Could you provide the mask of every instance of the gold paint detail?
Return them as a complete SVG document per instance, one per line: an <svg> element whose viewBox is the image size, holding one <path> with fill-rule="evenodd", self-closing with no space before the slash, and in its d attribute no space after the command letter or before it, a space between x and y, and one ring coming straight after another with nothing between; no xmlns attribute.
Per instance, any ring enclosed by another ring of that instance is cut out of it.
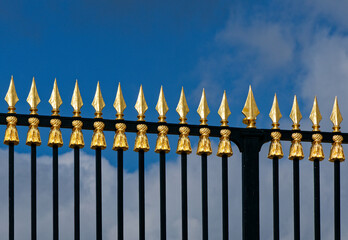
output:
<svg viewBox="0 0 348 240"><path fill-rule="evenodd" d="M156 107L157 112L159 113L159 118L158 116L159 122L166 122L166 116L165 116L169 109L166 101L165 98L163 90L163 87L161 86L160 92L158 100Z"/></svg>
<svg viewBox="0 0 348 240"><path fill-rule="evenodd" d="M279 129L279 121L282 117L282 115L280 111L276 94L275 94L271 110L269 114L270 119L271 117L272 123L272 129Z"/></svg>
<svg viewBox="0 0 348 240"><path fill-rule="evenodd" d="M300 160L302 160L304 157L303 148L301 143L302 135L301 133L293 133L292 136L293 140L290 148L289 159L292 160L296 158L297 158Z"/></svg>
<svg viewBox="0 0 348 240"><path fill-rule="evenodd" d="M321 161L325 158L324 151L323 153L323 148L321 142L323 138L321 134L313 134L312 137L313 141L310 150L309 160L312 161L313 161L316 159L317 159Z"/></svg>
<svg viewBox="0 0 348 240"><path fill-rule="evenodd" d="M14 145L18 145L19 143L19 139L18 132L16 126L17 121L17 117L13 116L7 116L6 119L7 123L7 127L5 132L4 143L4 144L8 145L9 143L13 143Z"/></svg>
<svg viewBox="0 0 348 240"><path fill-rule="evenodd" d="M302 118L302 116L299 107L297 99L297 97L295 94L292 109L290 115L291 120L292 118L293 123L292 128L293 126L293 130L300 130L300 124L299 124Z"/></svg>
<svg viewBox="0 0 348 240"><path fill-rule="evenodd" d="M81 111L82 105L83 107L83 102L81 96L78 84L78 81L76 80L75 86L73 94L71 101L71 106L72 106L74 110L73 112L74 116L72 117L80 117Z"/></svg>
<svg viewBox="0 0 348 240"><path fill-rule="evenodd" d="M281 137L281 133L276 131L274 132L272 132L271 135L272 138L271 143L269 149L268 158L272 159L276 157L279 159L280 159L284 156L281 143L280 141Z"/></svg>
<svg viewBox="0 0 348 240"><path fill-rule="evenodd" d="M190 130L189 127L184 126L179 128L180 135L179 137L178 144L176 152L178 154L184 153L189 154L193 151L192 150L191 145L189 137Z"/></svg>
<svg viewBox="0 0 348 240"><path fill-rule="evenodd" d="M149 151L150 147L149 146L148 138L147 137L146 132L148 128L145 124L138 124L137 127L138 132L137 133L137 137L136 135L134 150L136 152L140 152L138 151L142 150L145 152Z"/></svg>
<svg viewBox="0 0 348 240"><path fill-rule="evenodd" d="M256 121L257 117L260 113L255 100L252 90L251 86L249 86L249 90L247 98L243 109L242 112L245 116L244 120L243 118L243 123L247 125L247 128L256 128Z"/></svg>
<svg viewBox="0 0 348 240"><path fill-rule="evenodd" d="M335 99L332 112L330 118L330 119L334 126L333 127L334 132L340 132L340 125L343 120L338 104L337 96L336 95Z"/></svg>
<svg viewBox="0 0 348 240"><path fill-rule="evenodd" d="M188 107L184 91L183 86L182 88L180 97L176 110L179 115L180 124L187 124L186 119L187 121L186 115L187 115L189 111L189 107Z"/></svg>
<svg viewBox="0 0 348 240"><path fill-rule="evenodd" d="M205 154L210 155L212 154L212 150L211 143L209 137L210 133L210 129L208 128L201 128L199 131L201 135L200 136L197 149L197 155L200 155Z"/></svg>
<svg viewBox="0 0 348 240"><path fill-rule="evenodd" d="M228 103L226 95L226 91L225 90L223 96L218 112L219 116L220 114L221 120L221 126L228 126L228 118L231 114L231 112Z"/></svg>
<svg viewBox="0 0 348 240"><path fill-rule="evenodd" d="M148 108L144 95L142 86L141 84L137 100L135 106L136 111L137 109L138 114L137 119L138 117L138 121L145 121L145 112L146 112Z"/></svg>
<svg viewBox="0 0 348 240"><path fill-rule="evenodd" d="M115 123L116 132L114 138L113 146L112 149L115 150L121 150L125 151L129 148L127 140L125 133L126 128L126 124L122 123L117 123L116 125Z"/></svg>
<svg viewBox="0 0 348 240"><path fill-rule="evenodd" d="M52 119L50 120L51 128L49 135L48 146L52 147L55 145L59 146L57 147L61 147L63 146L63 142L62 135L60 128L61 124L61 120L57 119Z"/></svg>
<svg viewBox="0 0 348 240"><path fill-rule="evenodd" d="M7 101L8 107L8 113L15 113L15 106L16 104L19 100L16 92L14 83L13 76L11 76L10 84L6 95L5 98L6 103Z"/></svg>
<svg viewBox="0 0 348 240"><path fill-rule="evenodd" d="M104 123L100 121L95 121L93 125L94 125L94 132L92 137L91 148L91 149L95 149L99 148L104 149L106 148L106 142L105 137L103 131L105 124Z"/></svg>
<svg viewBox="0 0 348 240"><path fill-rule="evenodd" d="M27 98L27 101L30 106L30 114L33 115L37 115L37 111L38 111L37 107L41 100L40 99L38 94L36 85L34 77L33 78L31 88Z"/></svg>
<svg viewBox="0 0 348 240"><path fill-rule="evenodd" d="M113 105L117 112L116 115L116 119L121 120L122 120L124 115L123 113L126 107L126 105L122 92L120 82L118 85L118 89L116 95L115 100Z"/></svg>
<svg viewBox="0 0 348 240"><path fill-rule="evenodd" d="M197 108L197 112L200 116L200 125L207 125L207 116L209 115L210 111L209 107L208 106L206 98L205 89L203 88L202 94L198 109Z"/></svg>
<svg viewBox="0 0 348 240"><path fill-rule="evenodd" d="M229 157L233 155L232 147L231 146L231 142L229 138L231 133L231 131L227 129L222 129L220 132L221 135L220 140L218 147L217 156L222 157L223 155L227 155L225 156Z"/></svg>
<svg viewBox="0 0 348 240"><path fill-rule="evenodd" d="M52 116L59 116L59 108L62 104L63 103L59 92L57 84L57 80L55 79L53 88L49 101L50 105L51 103L52 109Z"/></svg>
<svg viewBox="0 0 348 240"><path fill-rule="evenodd" d="M70 139L69 147L72 148L76 147L81 148L85 147L83 146L85 145L82 131L83 123L81 120L75 120L72 122L73 130L72 128L72 133Z"/></svg>
<svg viewBox="0 0 348 240"><path fill-rule="evenodd" d="M319 124L322 119L322 117L318 106L317 97L315 96L313 105L311 113L309 118L310 118L313 124L312 129L313 127L313 131L320 131L320 126Z"/></svg>
<svg viewBox="0 0 348 240"><path fill-rule="evenodd" d="M168 127L164 125L161 125L157 128L159 132L156 143L155 152L158 153L163 152L168 153L170 152L170 148L169 141L167 135L169 128Z"/></svg>
<svg viewBox="0 0 348 240"><path fill-rule="evenodd" d="M340 135L334 135L333 137L333 141L334 141L331 148L330 152L330 156L329 161L332 162L338 161L342 162L345 160L345 156L342 144L343 140L343 137Z"/></svg>
<svg viewBox="0 0 348 240"><path fill-rule="evenodd" d="M29 125L29 129L27 134L26 145L34 145L39 146L41 145L41 141L40 134L38 127L39 123L39 119L34 117L32 117L28 119Z"/></svg>
<svg viewBox="0 0 348 240"><path fill-rule="evenodd" d="M102 118L102 111L105 106L105 102L104 102L100 88L100 85L98 80L96 91L95 94L92 104L93 108L94 106L95 112L95 118Z"/></svg>

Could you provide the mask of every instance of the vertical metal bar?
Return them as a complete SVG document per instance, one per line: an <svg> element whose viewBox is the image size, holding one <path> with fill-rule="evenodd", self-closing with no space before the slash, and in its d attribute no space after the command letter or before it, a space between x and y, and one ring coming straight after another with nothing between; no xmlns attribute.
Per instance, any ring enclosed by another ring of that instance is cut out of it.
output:
<svg viewBox="0 0 348 240"><path fill-rule="evenodd" d="M207 154L203 154L202 153L201 158L202 184L202 239L204 240L208 240L208 192L207 173Z"/></svg>
<svg viewBox="0 0 348 240"><path fill-rule="evenodd" d="M75 240L79 240L80 238L80 151L79 147L74 147L74 238Z"/></svg>
<svg viewBox="0 0 348 240"><path fill-rule="evenodd" d="M97 147L95 151L96 153L96 201L96 239L98 240L102 240L102 177L101 148Z"/></svg>
<svg viewBox="0 0 348 240"><path fill-rule="evenodd" d="M160 154L160 224L161 240L166 240L166 171L165 160L166 155L164 151L161 151Z"/></svg>
<svg viewBox="0 0 348 240"><path fill-rule="evenodd" d="M320 240L320 170L319 159L315 159L313 163L314 165L314 209L314 222L315 236L315 240Z"/></svg>
<svg viewBox="0 0 348 240"><path fill-rule="evenodd" d="M181 174L182 194L182 240L188 240L188 215L187 210L188 212L187 195L187 153L181 153Z"/></svg>
<svg viewBox="0 0 348 240"><path fill-rule="evenodd" d="M336 240L340 240L341 238L341 226L340 207L340 161L337 161L337 159L334 163L334 239Z"/></svg>
<svg viewBox="0 0 348 240"><path fill-rule="evenodd" d="M294 240L300 240L300 186L299 181L300 183L299 176L299 160L300 159L297 158L293 159L293 188L294 208Z"/></svg>
<svg viewBox="0 0 348 240"><path fill-rule="evenodd" d="M59 238L59 209L58 198L59 200L58 191L58 147L57 145L53 145L53 160L52 164L53 168L53 240L58 240Z"/></svg>
<svg viewBox="0 0 348 240"><path fill-rule="evenodd" d="M14 240L14 144L15 143L11 142L9 144L9 240Z"/></svg>
<svg viewBox="0 0 348 240"><path fill-rule="evenodd" d="M139 150L139 240L145 240L145 185L144 180L145 182L144 169L144 152L143 150Z"/></svg>
<svg viewBox="0 0 348 240"><path fill-rule="evenodd" d="M273 160L273 239L275 240L279 240L279 159L278 157L274 157Z"/></svg>
<svg viewBox="0 0 348 240"><path fill-rule="evenodd" d="M223 155L222 158L222 215L223 235L223 240L228 240L229 238L229 231L228 212L228 159L227 155Z"/></svg>
<svg viewBox="0 0 348 240"><path fill-rule="evenodd" d="M37 162L36 149L36 145L32 143L31 148L31 238L32 240L36 240L37 238L37 189L37 174L36 176L37 168Z"/></svg>
<svg viewBox="0 0 348 240"><path fill-rule="evenodd" d="M117 217L118 223L118 240L123 240L124 238L124 234L123 215L123 150L121 149L120 148L117 152L117 169L118 173L117 176L118 180L117 185L117 197L118 195L117 202L117 207L118 219Z"/></svg>

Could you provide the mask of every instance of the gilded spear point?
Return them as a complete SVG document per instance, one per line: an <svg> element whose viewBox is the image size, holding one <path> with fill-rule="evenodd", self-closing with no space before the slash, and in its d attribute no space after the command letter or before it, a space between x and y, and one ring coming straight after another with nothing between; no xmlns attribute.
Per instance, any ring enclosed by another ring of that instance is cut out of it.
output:
<svg viewBox="0 0 348 240"><path fill-rule="evenodd" d="M299 107L297 99L297 97L295 94L292 109L290 115L291 120L292 118L293 123L292 128L293 126L293 130L300 130L300 124L299 124L302 118L302 116Z"/></svg>
<svg viewBox="0 0 348 240"><path fill-rule="evenodd" d="M313 131L319 131L320 126L319 125L319 124L322 119L322 117L318 106L317 97L315 96L313 105L311 113L309 118L310 118L313 124Z"/></svg>
<svg viewBox="0 0 348 240"><path fill-rule="evenodd" d="M137 109L138 115L138 121L144 121L145 119L145 112L146 112L148 108L144 95L142 86L141 84L137 100L135 106L136 111Z"/></svg>
<svg viewBox="0 0 348 240"><path fill-rule="evenodd" d="M279 129L279 120L280 120L282 116L280 111L276 94L275 93L274 99L271 110L269 114L270 119L271 117L273 129Z"/></svg>
<svg viewBox="0 0 348 240"><path fill-rule="evenodd" d="M336 95L335 99L332 112L330 118L330 119L334 126L333 127L334 132L340 132L340 125L343 120L338 104L337 96Z"/></svg>
<svg viewBox="0 0 348 240"><path fill-rule="evenodd" d="M159 118L158 116L159 122L167 122L165 121L166 117L165 114L167 113L169 109L167 104L165 98L163 90L163 87L161 86L160 92L158 100L156 107L157 112L159 113Z"/></svg>
<svg viewBox="0 0 348 240"><path fill-rule="evenodd" d="M34 77L33 78L31 88L29 94L27 98L27 102L28 102L31 108L30 109L30 114L32 115L36 115L38 110L37 107L41 100L40 99L38 94Z"/></svg>
<svg viewBox="0 0 348 240"><path fill-rule="evenodd" d="M49 101L50 105L51 103L52 109L52 115L55 116L59 116L59 108L63 102L62 101L61 96L60 96L57 84L57 80L55 79L53 88Z"/></svg>
<svg viewBox="0 0 348 240"><path fill-rule="evenodd" d="M100 88L100 85L98 80L96 91L95 94L92 104L96 112L95 113L95 118L102 118L102 111L105 106L105 102L104 102Z"/></svg>
<svg viewBox="0 0 348 240"><path fill-rule="evenodd" d="M202 94L199 106L197 110L197 112L200 116L201 118L200 120L201 124L199 125L207 125L207 116L208 116L210 112L207 102L205 93L205 89L203 88Z"/></svg>
<svg viewBox="0 0 348 240"><path fill-rule="evenodd" d="M218 114L220 115L221 119L221 126L228 126L228 117L229 117L231 113L228 103L226 95L226 91L224 91L224 92L220 107L219 106Z"/></svg>
<svg viewBox="0 0 348 240"><path fill-rule="evenodd" d="M124 109L125 111L126 105L122 92L120 82L118 85L118 88L115 100L113 105L117 112L116 116L118 120L123 119L124 114L123 113Z"/></svg>
<svg viewBox="0 0 348 240"><path fill-rule="evenodd" d="M189 107L188 107L184 91L183 86L181 92L181 93L178 105L177 106L176 110L180 117L179 120L180 120L180 124L187 124L186 120L187 120L186 116L189 111Z"/></svg>
<svg viewBox="0 0 348 240"><path fill-rule="evenodd" d="M73 110L74 116L72 117L80 117L81 109L83 105L83 103L80 92L78 84L78 81L76 80L75 86L71 102L71 106L73 107L74 111Z"/></svg>
<svg viewBox="0 0 348 240"><path fill-rule="evenodd" d="M243 109L242 112L245 116L244 120L243 118L243 123L247 125L247 128L256 128L255 123L256 125L256 118L259 113L260 113L256 104L252 90L251 86L249 86L249 90L247 98Z"/></svg>
<svg viewBox="0 0 348 240"><path fill-rule="evenodd" d="M11 76L11 78L9 88L5 97L5 100L8 104L8 113L15 113L15 105L19 100L16 92L14 83L13 76Z"/></svg>

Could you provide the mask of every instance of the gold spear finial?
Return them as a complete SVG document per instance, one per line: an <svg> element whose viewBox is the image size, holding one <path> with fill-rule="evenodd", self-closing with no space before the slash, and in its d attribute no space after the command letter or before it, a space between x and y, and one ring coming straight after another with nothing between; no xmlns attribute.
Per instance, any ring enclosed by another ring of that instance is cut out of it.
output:
<svg viewBox="0 0 348 240"><path fill-rule="evenodd" d="M228 103L226 95L226 91L224 91L224 92L220 107L219 106L218 114L220 115L221 119L221 126L228 126L228 117L229 117L231 113Z"/></svg>
<svg viewBox="0 0 348 240"><path fill-rule="evenodd" d="M243 123L247 125L247 128L256 128L256 119L259 114L260 113L256 104L252 90L251 86L250 84L248 95L243 109L242 112L245 116L244 120L243 118Z"/></svg>
<svg viewBox="0 0 348 240"><path fill-rule="evenodd" d="M16 92L14 83L13 76L11 76L10 84L6 95L5 98L5 100L8 104L8 113L15 113L15 105L19 100Z"/></svg>
<svg viewBox="0 0 348 240"><path fill-rule="evenodd" d="M319 124L322 119L322 117L318 106L317 97L315 96L313 105L311 113L309 118L310 118L313 124L312 129L313 127L313 131L320 131L319 128L320 128Z"/></svg>
<svg viewBox="0 0 348 240"><path fill-rule="evenodd" d="M98 81L96 90L93 102L92 101L92 106L93 106L96 112L95 113L95 118L102 118L102 111L105 106L105 102L104 102L100 88L100 86L99 81Z"/></svg>
<svg viewBox="0 0 348 240"><path fill-rule="evenodd" d="M136 111L137 109L138 115L138 121L145 121L145 112L147 111L148 107L146 103L143 91L142 85L141 84L137 100L135 106Z"/></svg>
<svg viewBox="0 0 348 240"><path fill-rule="evenodd" d="M72 117L80 117L81 111L80 111L83 105L83 103L80 92L78 85L78 81L76 80L75 86L71 102L71 106L72 106L74 110L73 112L74 116Z"/></svg>
<svg viewBox="0 0 348 240"><path fill-rule="evenodd" d="M55 78L53 88L49 101L50 105L51 103L52 109L52 116L59 116L59 108L63 102L62 101L61 96L60 96L57 84L57 80Z"/></svg>
<svg viewBox="0 0 348 240"><path fill-rule="evenodd" d="M200 120L201 124L199 125L207 125L207 116L208 116L210 112L207 102L205 93L205 89L203 88L202 94L198 109L197 108L197 113L199 114L201 118Z"/></svg>
<svg viewBox="0 0 348 240"><path fill-rule="evenodd" d="M178 105L177 106L176 110L180 117L179 120L180 120L180 124L187 124L186 120L187 120L186 116L189 111L189 107L188 107L184 91L183 86L181 92L181 93Z"/></svg>
<svg viewBox="0 0 348 240"><path fill-rule="evenodd" d="M163 90L163 87L161 86L160 92L158 100L156 107L157 112L159 113L159 118L158 116L159 122L167 122L165 121L166 117L165 114L167 113L169 109L167 104L165 98Z"/></svg>
<svg viewBox="0 0 348 240"><path fill-rule="evenodd" d="M330 119L334 126L333 127L334 132L340 132L340 125L343 120L338 104L337 96L336 95L335 99L332 112L330 118Z"/></svg>
<svg viewBox="0 0 348 240"><path fill-rule="evenodd" d="M120 120L123 119L124 114L123 113L126 107L126 105L122 92L120 82L118 85L118 88L115 100L113 105L117 112L116 117L118 118L115 118Z"/></svg>
<svg viewBox="0 0 348 240"><path fill-rule="evenodd" d="M27 98L27 102L28 102L31 108L30 109L30 114L33 115L37 115L37 107L41 100L40 99L38 94L34 77L33 78L31 88L29 94Z"/></svg>
<svg viewBox="0 0 348 240"><path fill-rule="evenodd" d="M292 109L290 115L291 120L292 118L293 123L292 128L293 126L293 130L300 130L300 124L299 124L302 118L302 116L299 107L297 99L297 97L295 94Z"/></svg>
<svg viewBox="0 0 348 240"><path fill-rule="evenodd" d="M271 117L273 129L279 129L279 120L280 120L282 116L280 112L280 111L276 94L275 93L273 104L271 110L269 114L270 119Z"/></svg>

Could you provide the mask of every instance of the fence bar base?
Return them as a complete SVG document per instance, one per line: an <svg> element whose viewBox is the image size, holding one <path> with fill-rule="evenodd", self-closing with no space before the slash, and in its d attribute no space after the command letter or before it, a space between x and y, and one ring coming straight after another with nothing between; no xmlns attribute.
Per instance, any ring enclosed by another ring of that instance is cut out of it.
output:
<svg viewBox="0 0 348 240"><path fill-rule="evenodd" d="M32 143L31 148L31 240L36 240L37 238L37 189L37 176L36 172L37 168L36 145Z"/></svg>
<svg viewBox="0 0 348 240"><path fill-rule="evenodd" d="M187 153L181 153L181 174L182 194L182 240L188 240L188 215L187 192Z"/></svg>
<svg viewBox="0 0 348 240"><path fill-rule="evenodd" d="M74 239L76 240L80 240L80 151L79 147L74 147Z"/></svg>
<svg viewBox="0 0 348 240"><path fill-rule="evenodd" d="M144 152L145 151L141 150L139 152L139 240L145 240L145 185L144 180L145 182L144 167Z"/></svg>
<svg viewBox="0 0 348 240"><path fill-rule="evenodd" d="M300 192L299 165L299 160L300 159L296 158L292 160L293 162L293 188L294 208L294 240L300 240Z"/></svg>
<svg viewBox="0 0 348 240"><path fill-rule="evenodd" d="M339 161L335 161L334 164L334 239L336 240L340 240L341 238L341 228L340 203L340 163Z"/></svg>
<svg viewBox="0 0 348 240"><path fill-rule="evenodd" d="M13 143L9 143L9 240L14 240L14 145Z"/></svg>
<svg viewBox="0 0 348 240"><path fill-rule="evenodd" d="M58 240L59 238L59 207L58 198L59 200L58 191L58 147L57 145L53 145L53 163L52 161L53 169L53 240Z"/></svg>
<svg viewBox="0 0 348 240"><path fill-rule="evenodd" d="M123 151L124 150L120 149L117 152L117 197L118 195L117 202L117 212L118 230L118 240L123 240L124 238L124 233L123 214Z"/></svg>
<svg viewBox="0 0 348 240"><path fill-rule="evenodd" d="M223 155L221 161L222 159L222 221L223 229L222 234L223 232L223 240L228 240L229 238L229 230L228 211L228 157L225 155Z"/></svg>

